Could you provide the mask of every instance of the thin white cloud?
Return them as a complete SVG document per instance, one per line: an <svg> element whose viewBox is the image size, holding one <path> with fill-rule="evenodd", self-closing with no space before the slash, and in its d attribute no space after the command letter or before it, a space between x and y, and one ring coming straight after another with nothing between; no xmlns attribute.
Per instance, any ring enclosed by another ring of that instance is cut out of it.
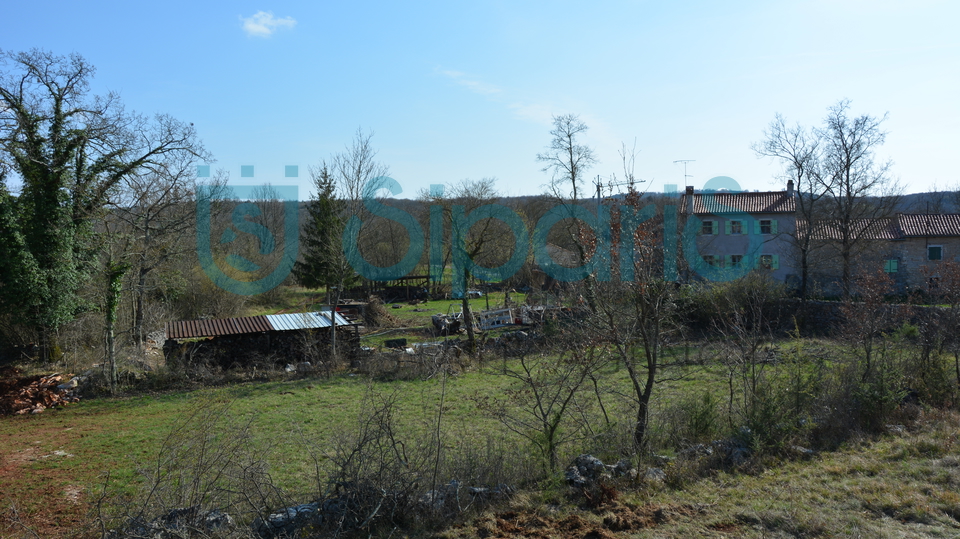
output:
<svg viewBox="0 0 960 539"><path fill-rule="evenodd" d="M523 119L548 126L552 124L553 112L553 108L547 105L534 103L533 104L516 102L508 105L508 106L518 118Z"/></svg>
<svg viewBox="0 0 960 539"><path fill-rule="evenodd" d="M281 28L293 28L298 22L291 17L278 18L274 16L272 12L259 11L250 17L241 17L243 31L249 36L258 37L269 37L277 30Z"/></svg>
<svg viewBox="0 0 960 539"><path fill-rule="evenodd" d="M490 95L500 93L501 89L494 85L473 79L466 74L458 71L446 70L442 70L441 73L455 81L458 84L465 87L471 91L483 95Z"/></svg>

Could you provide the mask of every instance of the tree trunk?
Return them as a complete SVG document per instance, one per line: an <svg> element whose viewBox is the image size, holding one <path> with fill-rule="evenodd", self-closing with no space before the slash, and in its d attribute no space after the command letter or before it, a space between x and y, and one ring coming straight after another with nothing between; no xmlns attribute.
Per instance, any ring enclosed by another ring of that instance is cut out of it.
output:
<svg viewBox="0 0 960 539"><path fill-rule="evenodd" d="M342 280L333 295L333 301L330 305L331 311L331 360L332 364L331 367L337 363L337 321L336 310L340 300L342 285Z"/></svg>
<svg viewBox="0 0 960 539"><path fill-rule="evenodd" d="M123 277L130 267L125 264L110 264L108 268L107 278L108 282L108 289L106 311L106 359L107 375L111 393L115 393L118 380L118 372L116 362L115 337L114 331L117 312L121 297Z"/></svg>
<svg viewBox="0 0 960 539"><path fill-rule="evenodd" d="M467 342L468 353L473 357L476 353L476 338L474 329L473 318L469 302L469 294L466 286L464 286L463 294L461 299L462 303L463 322L465 326L467 334ZM464 271L464 285L468 282L466 269Z"/></svg>
<svg viewBox="0 0 960 539"><path fill-rule="evenodd" d="M634 442L637 452L641 454L646 445L648 433L647 432L648 427L649 405L650 392L640 396L638 405L634 437Z"/></svg>
<svg viewBox="0 0 960 539"><path fill-rule="evenodd" d="M141 349L145 340L145 336L143 331L143 327L145 304L145 293L147 270L141 266L138 272L138 277L135 294L134 301L133 339L138 349Z"/></svg>

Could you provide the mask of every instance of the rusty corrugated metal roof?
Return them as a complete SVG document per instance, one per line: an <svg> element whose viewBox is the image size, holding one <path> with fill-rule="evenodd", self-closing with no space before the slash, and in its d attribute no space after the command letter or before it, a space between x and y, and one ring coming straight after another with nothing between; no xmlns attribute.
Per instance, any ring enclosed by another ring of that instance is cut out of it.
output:
<svg viewBox="0 0 960 539"><path fill-rule="evenodd" d="M169 322L166 326L167 339L179 339L194 338L271 331L272 328L265 316L247 317Z"/></svg>
<svg viewBox="0 0 960 539"><path fill-rule="evenodd" d="M737 212L750 213L794 213L796 209L795 197L784 190L777 192L743 192L739 193L721 192L696 193L692 195L684 194L681 200L680 209L681 213L687 213L688 197L693 196L693 213L697 215L706 214L720 214Z"/></svg>
<svg viewBox="0 0 960 539"><path fill-rule="evenodd" d="M321 313L317 312L254 316L246 317L171 322L166 325L166 334L168 339L182 339L265 332L270 331L283 331L331 327L328 311ZM336 314L336 322L338 326L351 325L341 314Z"/></svg>
<svg viewBox="0 0 960 539"><path fill-rule="evenodd" d="M900 232L903 237L950 236L960 236L960 214L898 214L897 218L899 224Z"/></svg>

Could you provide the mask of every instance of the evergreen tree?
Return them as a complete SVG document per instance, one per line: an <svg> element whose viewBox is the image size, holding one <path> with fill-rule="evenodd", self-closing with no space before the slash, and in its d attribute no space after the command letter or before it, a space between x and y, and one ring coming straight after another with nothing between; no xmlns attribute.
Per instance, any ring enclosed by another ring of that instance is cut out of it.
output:
<svg viewBox="0 0 960 539"><path fill-rule="evenodd" d="M299 283L307 288L324 288L352 286L360 280L347 263L342 251L341 238L344 227L343 212L345 208L345 201L337 198L336 183L325 163L320 169L313 173L313 180L317 193L307 204L308 221L302 233L300 242L302 259L296 263L293 271Z"/></svg>
<svg viewBox="0 0 960 539"><path fill-rule="evenodd" d="M342 249L341 237L343 233L344 225L343 213L346 207L345 201L336 197L336 184L326 165L322 164L319 170L313 170L312 174L317 193L307 205L309 217L306 227L301 236L302 261L298 261L294 267L294 273L301 285L311 288L325 287L327 294L327 300L331 307L331 313L335 312L344 288L354 286L360 282L360 278L349 264ZM331 316L330 346L331 360L336 362L337 354L337 341L335 317Z"/></svg>

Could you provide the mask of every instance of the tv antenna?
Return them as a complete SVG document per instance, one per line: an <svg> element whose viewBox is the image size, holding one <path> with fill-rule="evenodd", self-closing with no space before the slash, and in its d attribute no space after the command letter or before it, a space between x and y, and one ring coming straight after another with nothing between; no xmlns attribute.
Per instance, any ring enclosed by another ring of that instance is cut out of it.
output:
<svg viewBox="0 0 960 539"><path fill-rule="evenodd" d="M596 189L596 195L598 204L602 197L602 190L605 186L609 191L612 194L614 188L617 187L627 186L631 189L634 189L635 184L644 182L647 180L639 180L632 178L625 181L615 181L615 178L608 179L606 183L603 182L602 176L598 175L596 180L593 182Z"/></svg>
<svg viewBox="0 0 960 539"><path fill-rule="evenodd" d="M692 175L688 175L687 172L687 164L693 162L695 162L695 160L688 159L686 160L677 160L673 161L674 164L681 163L683 163L684 167L684 181L683 185L686 186L687 177L688 178L692 177Z"/></svg>

